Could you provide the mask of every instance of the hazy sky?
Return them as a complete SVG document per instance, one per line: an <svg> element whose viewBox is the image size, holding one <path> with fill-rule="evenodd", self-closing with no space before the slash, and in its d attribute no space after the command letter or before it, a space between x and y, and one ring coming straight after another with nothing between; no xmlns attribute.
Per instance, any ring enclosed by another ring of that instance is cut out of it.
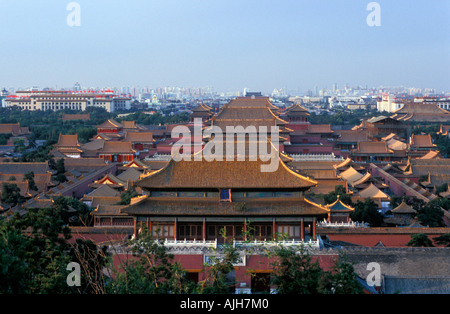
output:
<svg viewBox="0 0 450 314"><path fill-rule="evenodd" d="M303 91L317 86L330 88L334 82L340 85L428 87L450 91L450 0L389 0L377 1L381 8L381 26L369 27L367 21L369 0L125 0L79 0L81 26L68 27L66 5L72 1L52 0L0 0L0 87L70 87L79 82L84 86L146 86L153 87L170 86L201 87L212 86L217 91L241 90L245 87L255 91L270 91L274 88L284 88Z"/></svg>

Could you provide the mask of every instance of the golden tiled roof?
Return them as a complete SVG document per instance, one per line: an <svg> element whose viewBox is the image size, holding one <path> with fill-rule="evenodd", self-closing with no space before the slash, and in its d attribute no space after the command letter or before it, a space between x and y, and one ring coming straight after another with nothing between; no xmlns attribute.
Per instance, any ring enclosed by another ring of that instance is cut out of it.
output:
<svg viewBox="0 0 450 314"><path fill-rule="evenodd" d="M389 199L389 196L376 187L375 185L371 183L368 187L358 192L358 195L363 198L380 199Z"/></svg>
<svg viewBox="0 0 450 314"><path fill-rule="evenodd" d="M109 141L104 141L103 146L99 151L100 154L130 154L134 154L136 151L132 149L132 144L131 142Z"/></svg>
<svg viewBox="0 0 450 314"><path fill-rule="evenodd" d="M245 199L246 208L245 211L238 208L234 202L219 203L216 198L189 198L141 197L137 202L128 206L124 207L120 210L123 213L134 215L144 214L152 216L177 216L192 215L195 208L195 216L254 216L258 217L265 216L282 216L325 215L329 212L322 206L312 202L304 198L263 198Z"/></svg>
<svg viewBox="0 0 450 314"><path fill-rule="evenodd" d="M408 205L403 201L401 204L396 207L397 208L392 209L392 212L398 214L411 214L417 212L409 205Z"/></svg>
<svg viewBox="0 0 450 314"><path fill-rule="evenodd" d="M413 147L418 147L416 148L424 147L428 148L429 147L434 147L437 145L433 144L430 134L423 134L419 135L415 134L412 134L410 140L410 146Z"/></svg>
<svg viewBox="0 0 450 314"><path fill-rule="evenodd" d="M354 151L355 153L372 154L388 154L393 152L387 148L386 142L382 141L378 142L371 141L367 141L365 142L359 142L358 144L358 148Z"/></svg>
<svg viewBox="0 0 450 314"><path fill-rule="evenodd" d="M153 133L151 132L127 132L125 136L124 141L133 142L146 143L150 143L154 142L153 137Z"/></svg>
<svg viewBox="0 0 450 314"><path fill-rule="evenodd" d="M80 147L80 145L78 141L78 134L70 135L59 134L59 136L58 143L54 146L59 147Z"/></svg>

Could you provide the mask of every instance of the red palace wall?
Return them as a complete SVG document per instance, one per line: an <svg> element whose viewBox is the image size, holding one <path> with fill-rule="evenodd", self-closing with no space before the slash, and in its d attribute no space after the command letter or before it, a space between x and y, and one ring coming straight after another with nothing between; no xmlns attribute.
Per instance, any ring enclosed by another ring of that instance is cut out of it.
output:
<svg viewBox="0 0 450 314"><path fill-rule="evenodd" d="M235 266L235 274L236 286L237 288L241 287L243 283L246 288L251 288L251 273L270 273L273 269L272 264L274 260L261 255L247 255L245 261L245 266ZM201 281L206 279L208 268L204 268L204 256L200 254L193 255L185 254L174 255L174 261L179 263L183 269L189 272L198 273L198 280ZM323 255L313 255L313 262L318 261L322 269L326 271L331 271L337 259L338 255L325 254ZM114 266L119 267L123 263L132 258L131 254L127 256L126 254L116 254L113 259Z"/></svg>

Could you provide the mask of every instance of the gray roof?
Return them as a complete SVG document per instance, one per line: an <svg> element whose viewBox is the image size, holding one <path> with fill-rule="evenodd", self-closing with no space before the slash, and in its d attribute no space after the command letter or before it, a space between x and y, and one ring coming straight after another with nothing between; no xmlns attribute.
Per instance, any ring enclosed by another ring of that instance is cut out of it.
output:
<svg viewBox="0 0 450 314"><path fill-rule="evenodd" d="M0 173L5 174L25 174L31 172L35 174L45 174L50 171L48 164L48 162L0 162Z"/></svg>
<svg viewBox="0 0 450 314"><path fill-rule="evenodd" d="M383 287L384 285L384 293L387 294L450 294L450 276L384 276Z"/></svg>

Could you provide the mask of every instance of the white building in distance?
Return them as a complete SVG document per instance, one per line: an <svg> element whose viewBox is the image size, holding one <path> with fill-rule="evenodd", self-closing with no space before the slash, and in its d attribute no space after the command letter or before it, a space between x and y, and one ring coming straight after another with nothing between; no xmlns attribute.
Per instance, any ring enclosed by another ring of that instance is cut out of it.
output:
<svg viewBox="0 0 450 314"><path fill-rule="evenodd" d="M399 102L397 102L395 98L389 95L384 95L381 101L377 101L377 110L383 112L381 111L393 112L399 109L403 106L403 103Z"/></svg>
<svg viewBox="0 0 450 314"><path fill-rule="evenodd" d="M103 92L91 91L40 91L33 90L29 91L17 91L15 95L8 96L5 100L5 107L17 106L24 110L39 110L46 111L50 110L54 111L67 109L74 110L80 110L84 111L89 107L93 107L104 108L107 112L112 112L120 110L127 110L131 108L131 100L130 98L117 95L111 90L101 91Z"/></svg>

